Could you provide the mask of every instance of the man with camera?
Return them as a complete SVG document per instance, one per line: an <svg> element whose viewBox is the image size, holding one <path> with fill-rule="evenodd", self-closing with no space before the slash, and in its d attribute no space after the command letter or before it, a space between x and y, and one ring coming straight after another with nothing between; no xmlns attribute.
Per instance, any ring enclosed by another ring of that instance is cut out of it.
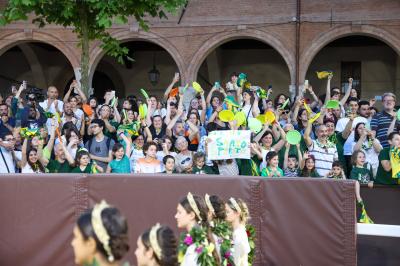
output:
<svg viewBox="0 0 400 266"><path fill-rule="evenodd" d="M25 80L21 85L15 97L18 101L22 92L26 89L26 97L27 103L21 111L21 126L31 128L31 129L36 128L42 127L46 123L46 119L43 108L38 104L38 98L41 94L41 90L36 88L31 88L27 91L27 84Z"/></svg>

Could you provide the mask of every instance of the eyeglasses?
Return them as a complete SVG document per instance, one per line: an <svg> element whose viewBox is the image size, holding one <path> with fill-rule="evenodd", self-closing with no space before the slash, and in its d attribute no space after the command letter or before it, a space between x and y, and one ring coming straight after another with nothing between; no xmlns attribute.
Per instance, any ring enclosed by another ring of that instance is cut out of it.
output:
<svg viewBox="0 0 400 266"><path fill-rule="evenodd" d="M15 138L6 138L5 141L15 141Z"/></svg>
<svg viewBox="0 0 400 266"><path fill-rule="evenodd" d="M395 102L395 100L391 99L389 100L385 100L382 102L392 103L390 102Z"/></svg>
<svg viewBox="0 0 400 266"><path fill-rule="evenodd" d="M290 112L288 111L282 111L282 114L288 114Z"/></svg>

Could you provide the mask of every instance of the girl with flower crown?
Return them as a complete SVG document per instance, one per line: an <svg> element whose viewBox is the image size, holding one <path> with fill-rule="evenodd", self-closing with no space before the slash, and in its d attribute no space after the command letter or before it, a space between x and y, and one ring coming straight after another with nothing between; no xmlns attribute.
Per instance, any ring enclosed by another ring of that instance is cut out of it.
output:
<svg viewBox="0 0 400 266"><path fill-rule="evenodd" d="M226 213L226 221L232 225L233 229L233 255L235 266L249 266L249 257L251 262L252 257L248 254L252 251L249 243L249 240L246 228L246 224L248 220L249 216L249 212L246 203L242 200L231 197L225 205Z"/></svg>
<svg viewBox="0 0 400 266"><path fill-rule="evenodd" d="M100 203L95 205L93 209L87 211L79 217L73 231L73 239L71 243L75 257L75 264L89 266L120 266L120 261L129 250L129 243L127 222L118 209L109 205L104 200Z"/></svg>
<svg viewBox="0 0 400 266"><path fill-rule="evenodd" d="M175 216L178 228L187 230L185 231L187 232L181 235L178 248L178 260L181 266L197 266L220 265L219 258L215 249L215 244L209 226L207 218L207 207L202 197L195 195L193 195L189 192L179 203L177 207L177 212Z"/></svg>
<svg viewBox="0 0 400 266"><path fill-rule="evenodd" d="M151 228L145 231L137 240L137 248L135 254L137 261L137 266L178 266L178 261L176 252L177 248L177 241L175 237L174 232L167 226L160 226L160 224L157 224Z"/></svg>
<svg viewBox="0 0 400 266"><path fill-rule="evenodd" d="M230 224L226 220L226 216L225 203L219 196L215 195L211 195L205 194L205 200L208 211L208 218L212 233L216 246L217 251L222 265L234 265L232 253L232 247L233 243L232 238L232 228Z"/></svg>

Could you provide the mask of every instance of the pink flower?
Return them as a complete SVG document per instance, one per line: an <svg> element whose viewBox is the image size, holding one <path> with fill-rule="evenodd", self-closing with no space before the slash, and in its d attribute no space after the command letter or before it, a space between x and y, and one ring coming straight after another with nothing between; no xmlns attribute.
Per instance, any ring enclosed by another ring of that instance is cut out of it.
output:
<svg viewBox="0 0 400 266"><path fill-rule="evenodd" d="M231 255L231 254L228 250L224 255L225 258L229 258Z"/></svg>
<svg viewBox="0 0 400 266"><path fill-rule="evenodd" d="M193 237L192 239L191 235L187 235L184 240L183 242L188 246L191 246L189 245L193 244Z"/></svg>
<svg viewBox="0 0 400 266"><path fill-rule="evenodd" d="M200 246L195 249L196 253L200 253L198 254L202 253L203 249L203 248L204 247Z"/></svg>

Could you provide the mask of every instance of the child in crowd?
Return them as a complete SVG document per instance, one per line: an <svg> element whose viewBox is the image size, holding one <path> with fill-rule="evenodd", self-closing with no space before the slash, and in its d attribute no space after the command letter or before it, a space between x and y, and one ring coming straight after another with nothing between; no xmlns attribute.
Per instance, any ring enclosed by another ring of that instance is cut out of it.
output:
<svg viewBox="0 0 400 266"><path fill-rule="evenodd" d="M78 151L76 156L75 163L76 167L70 172L75 173L92 173L90 174L97 173L103 173L103 168L96 164L95 161L91 162L89 152L84 148L82 148L82 149Z"/></svg>
<svg viewBox="0 0 400 266"><path fill-rule="evenodd" d="M327 173L326 178L341 179L346 179L346 174L345 176L344 170L340 162L338 161L334 161L332 164L332 170Z"/></svg>
<svg viewBox="0 0 400 266"><path fill-rule="evenodd" d="M273 151L271 151L267 153L266 157L267 167L262 169L261 176L268 177L283 177L284 175L284 173L282 169L278 167L279 163L279 158L277 152Z"/></svg>
<svg viewBox="0 0 400 266"><path fill-rule="evenodd" d="M284 176L287 177L297 177L299 174L299 166L297 162L302 161L302 157L301 153L300 146L299 144L296 145L297 151L297 157L294 155L289 155L290 146L289 142L284 145L286 146L284 158Z"/></svg>
<svg viewBox="0 0 400 266"><path fill-rule="evenodd" d="M362 150L356 151L352 154L351 161L353 167L351 171L350 178L356 181L356 191L355 189L357 204L361 209L361 215L358 222L367 223L374 223L368 216L365 209L365 206L360 194L360 184L367 184L369 188L373 188L373 175L372 166L368 163L366 163L365 153Z"/></svg>
<svg viewBox="0 0 400 266"><path fill-rule="evenodd" d="M392 171L392 178L400 179L400 138L398 137L393 137L391 143L392 141L392 146L390 150L390 160Z"/></svg>
<svg viewBox="0 0 400 266"><path fill-rule="evenodd" d="M354 152L351 159L353 167L351 171L350 178L354 180L357 180L360 184L364 184L368 185L368 187L372 188L373 186L373 177L372 168L370 164L366 162L365 154L364 152L359 150Z"/></svg>
<svg viewBox="0 0 400 266"><path fill-rule="evenodd" d="M315 159L313 155L309 154L309 152L305 152L304 155L302 162L301 160L300 169L300 177L320 177L316 170L315 165Z"/></svg>
<svg viewBox="0 0 400 266"><path fill-rule="evenodd" d="M124 133L125 132L120 132L119 135L125 143L126 145L126 150L124 150L124 145L120 143L115 143L113 148L112 150L114 159L108 164L106 171L106 173L130 173L131 169L130 168L130 161L128 156L130 155L131 151L131 142L130 138L126 137Z"/></svg>
<svg viewBox="0 0 400 266"><path fill-rule="evenodd" d="M143 152L145 156L144 158L141 158L137 160L136 169L135 168L136 173L160 173L162 172L161 167L161 163L156 157L157 148L157 144L153 142L148 142L144 144L143 148Z"/></svg>
<svg viewBox="0 0 400 266"><path fill-rule="evenodd" d="M171 155L166 155L163 159L164 169L163 173L171 174L176 173L175 168L175 158Z"/></svg>
<svg viewBox="0 0 400 266"><path fill-rule="evenodd" d="M212 167L205 165L205 162L206 158L205 154L201 152L198 152L193 155L193 164L192 173L197 174L216 174Z"/></svg>

